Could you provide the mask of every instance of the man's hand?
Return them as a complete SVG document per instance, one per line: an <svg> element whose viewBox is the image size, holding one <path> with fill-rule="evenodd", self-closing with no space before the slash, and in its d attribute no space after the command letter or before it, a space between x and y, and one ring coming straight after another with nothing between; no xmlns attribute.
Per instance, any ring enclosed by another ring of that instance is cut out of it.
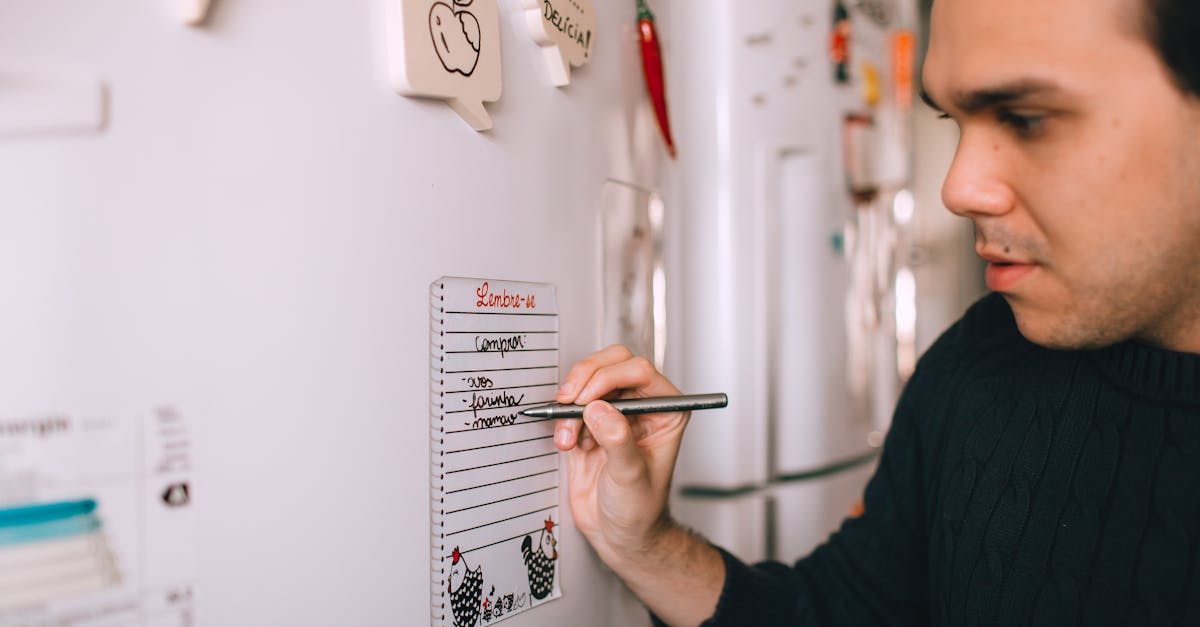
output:
<svg viewBox="0 0 1200 627"><path fill-rule="evenodd" d="M586 405L583 421L567 419L557 421L555 440L560 449L569 451L570 500L576 525L606 561L644 551L664 530L667 520L666 508L671 478L683 431L689 418L687 413L650 414L626 417L601 399L630 398L677 395L680 391L644 358L634 356L624 346L612 346L588 357L574 366L561 386L556 398L559 403Z"/></svg>
<svg viewBox="0 0 1200 627"><path fill-rule="evenodd" d="M568 452L569 497L575 523L600 556L653 611L670 624L697 624L713 613L725 577L720 555L709 544L678 526L668 517L667 504L673 471L689 412L624 416L604 400L678 395L680 391L645 359L634 355L624 346L611 346L588 357L571 368L555 399L560 403L586 405L583 421L567 419L557 421L554 440L560 449Z"/></svg>

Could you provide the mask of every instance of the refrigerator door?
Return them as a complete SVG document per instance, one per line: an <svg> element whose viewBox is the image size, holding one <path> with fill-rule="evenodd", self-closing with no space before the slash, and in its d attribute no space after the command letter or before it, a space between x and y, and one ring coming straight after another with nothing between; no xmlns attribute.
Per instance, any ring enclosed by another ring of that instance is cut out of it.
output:
<svg viewBox="0 0 1200 627"><path fill-rule="evenodd" d="M766 173L775 194L770 205L775 228L770 231L772 289L768 300L774 341L769 343L772 443L772 476L815 471L864 454L870 447L867 439L874 426L869 419L867 396L853 393L847 382L846 302L843 297L849 280L845 259L836 238L842 227L842 214L834 208L828 182L837 171L823 155L813 150L785 149L771 152Z"/></svg>
<svg viewBox="0 0 1200 627"><path fill-rule="evenodd" d="M775 474L813 470L863 453L870 424L864 403L847 394L845 300L848 275L842 246L844 225L854 215L842 170L841 125L844 112L863 106L858 87L838 87L827 59L831 13L828 3L812 0L797 2L696 0L693 10L677 16L671 57L675 100L689 103L680 113L679 198L687 216L672 227L681 252L673 277L685 286L667 360L682 389L691 392L725 391L730 395L730 408L691 422L679 464L679 485L734 489L763 485ZM864 20L859 38L866 47L886 41L882 31Z"/></svg>
<svg viewBox="0 0 1200 627"><path fill-rule="evenodd" d="M738 496L704 495L686 494L673 499L671 506L672 514L713 543L724 548L744 561L751 563L766 559L772 552L768 531L773 521L771 498L761 491Z"/></svg>
<svg viewBox="0 0 1200 627"><path fill-rule="evenodd" d="M774 505L772 525L775 531L771 558L790 563L805 556L828 539L831 533L837 530L845 519L857 512L861 505L865 485L874 472L876 465L870 462L841 472L778 486L772 490Z"/></svg>
<svg viewBox="0 0 1200 627"><path fill-rule="evenodd" d="M766 328L760 290L755 281L762 263L754 253L757 234L762 227L748 180L752 177L751 150L761 133L747 127L737 113L746 90L735 70L745 56L739 42L756 27L742 23L746 16L765 9L767 19L784 4L755 1L733 3L716 0L696 0L688 12L679 12L672 26L673 44L667 51L672 102L688 104L678 108L676 131L679 137L678 190L683 214L668 233L678 242L677 266L668 270L678 294L668 345L668 372L687 393L728 392L729 408L708 412L690 423L681 451L677 472L678 484L734 489L762 482L768 476L767 433L767 360L761 349Z"/></svg>

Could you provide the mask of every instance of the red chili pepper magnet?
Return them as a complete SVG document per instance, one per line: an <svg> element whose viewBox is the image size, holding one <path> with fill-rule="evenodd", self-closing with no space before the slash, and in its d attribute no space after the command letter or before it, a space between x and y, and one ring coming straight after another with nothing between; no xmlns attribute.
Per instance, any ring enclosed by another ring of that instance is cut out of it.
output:
<svg viewBox="0 0 1200 627"><path fill-rule="evenodd" d="M850 62L850 51L851 25L849 11L841 0L837 0L834 9L834 24L831 45L831 54L835 67L835 79L840 85L850 82L849 66Z"/></svg>
<svg viewBox="0 0 1200 627"><path fill-rule="evenodd" d="M667 105L661 52L655 26L655 18L644 0L637 0L641 55L647 88L653 103L658 124L668 152L673 159L677 155L671 131Z"/></svg>

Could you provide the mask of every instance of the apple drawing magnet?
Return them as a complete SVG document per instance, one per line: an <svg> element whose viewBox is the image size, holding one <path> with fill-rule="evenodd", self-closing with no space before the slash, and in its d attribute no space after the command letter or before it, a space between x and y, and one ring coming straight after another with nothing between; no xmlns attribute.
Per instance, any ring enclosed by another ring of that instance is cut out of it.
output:
<svg viewBox="0 0 1200 627"><path fill-rule="evenodd" d="M483 103L499 101L502 92L499 14L496 0L388 0L388 28L391 82L398 93L408 96L442 99L476 131L488 130L494 124Z"/></svg>

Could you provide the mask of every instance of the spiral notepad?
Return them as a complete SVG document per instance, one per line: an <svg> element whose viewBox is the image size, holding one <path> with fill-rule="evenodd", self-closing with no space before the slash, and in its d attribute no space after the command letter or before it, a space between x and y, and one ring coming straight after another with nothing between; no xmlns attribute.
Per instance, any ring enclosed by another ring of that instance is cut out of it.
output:
<svg viewBox="0 0 1200 627"><path fill-rule="evenodd" d="M521 416L520 410L553 401L558 382L558 316L555 286L547 284L445 277L431 284L431 400L432 624L452 627L487 625L561 596L557 551L559 487L558 454L553 442L553 422Z"/></svg>

